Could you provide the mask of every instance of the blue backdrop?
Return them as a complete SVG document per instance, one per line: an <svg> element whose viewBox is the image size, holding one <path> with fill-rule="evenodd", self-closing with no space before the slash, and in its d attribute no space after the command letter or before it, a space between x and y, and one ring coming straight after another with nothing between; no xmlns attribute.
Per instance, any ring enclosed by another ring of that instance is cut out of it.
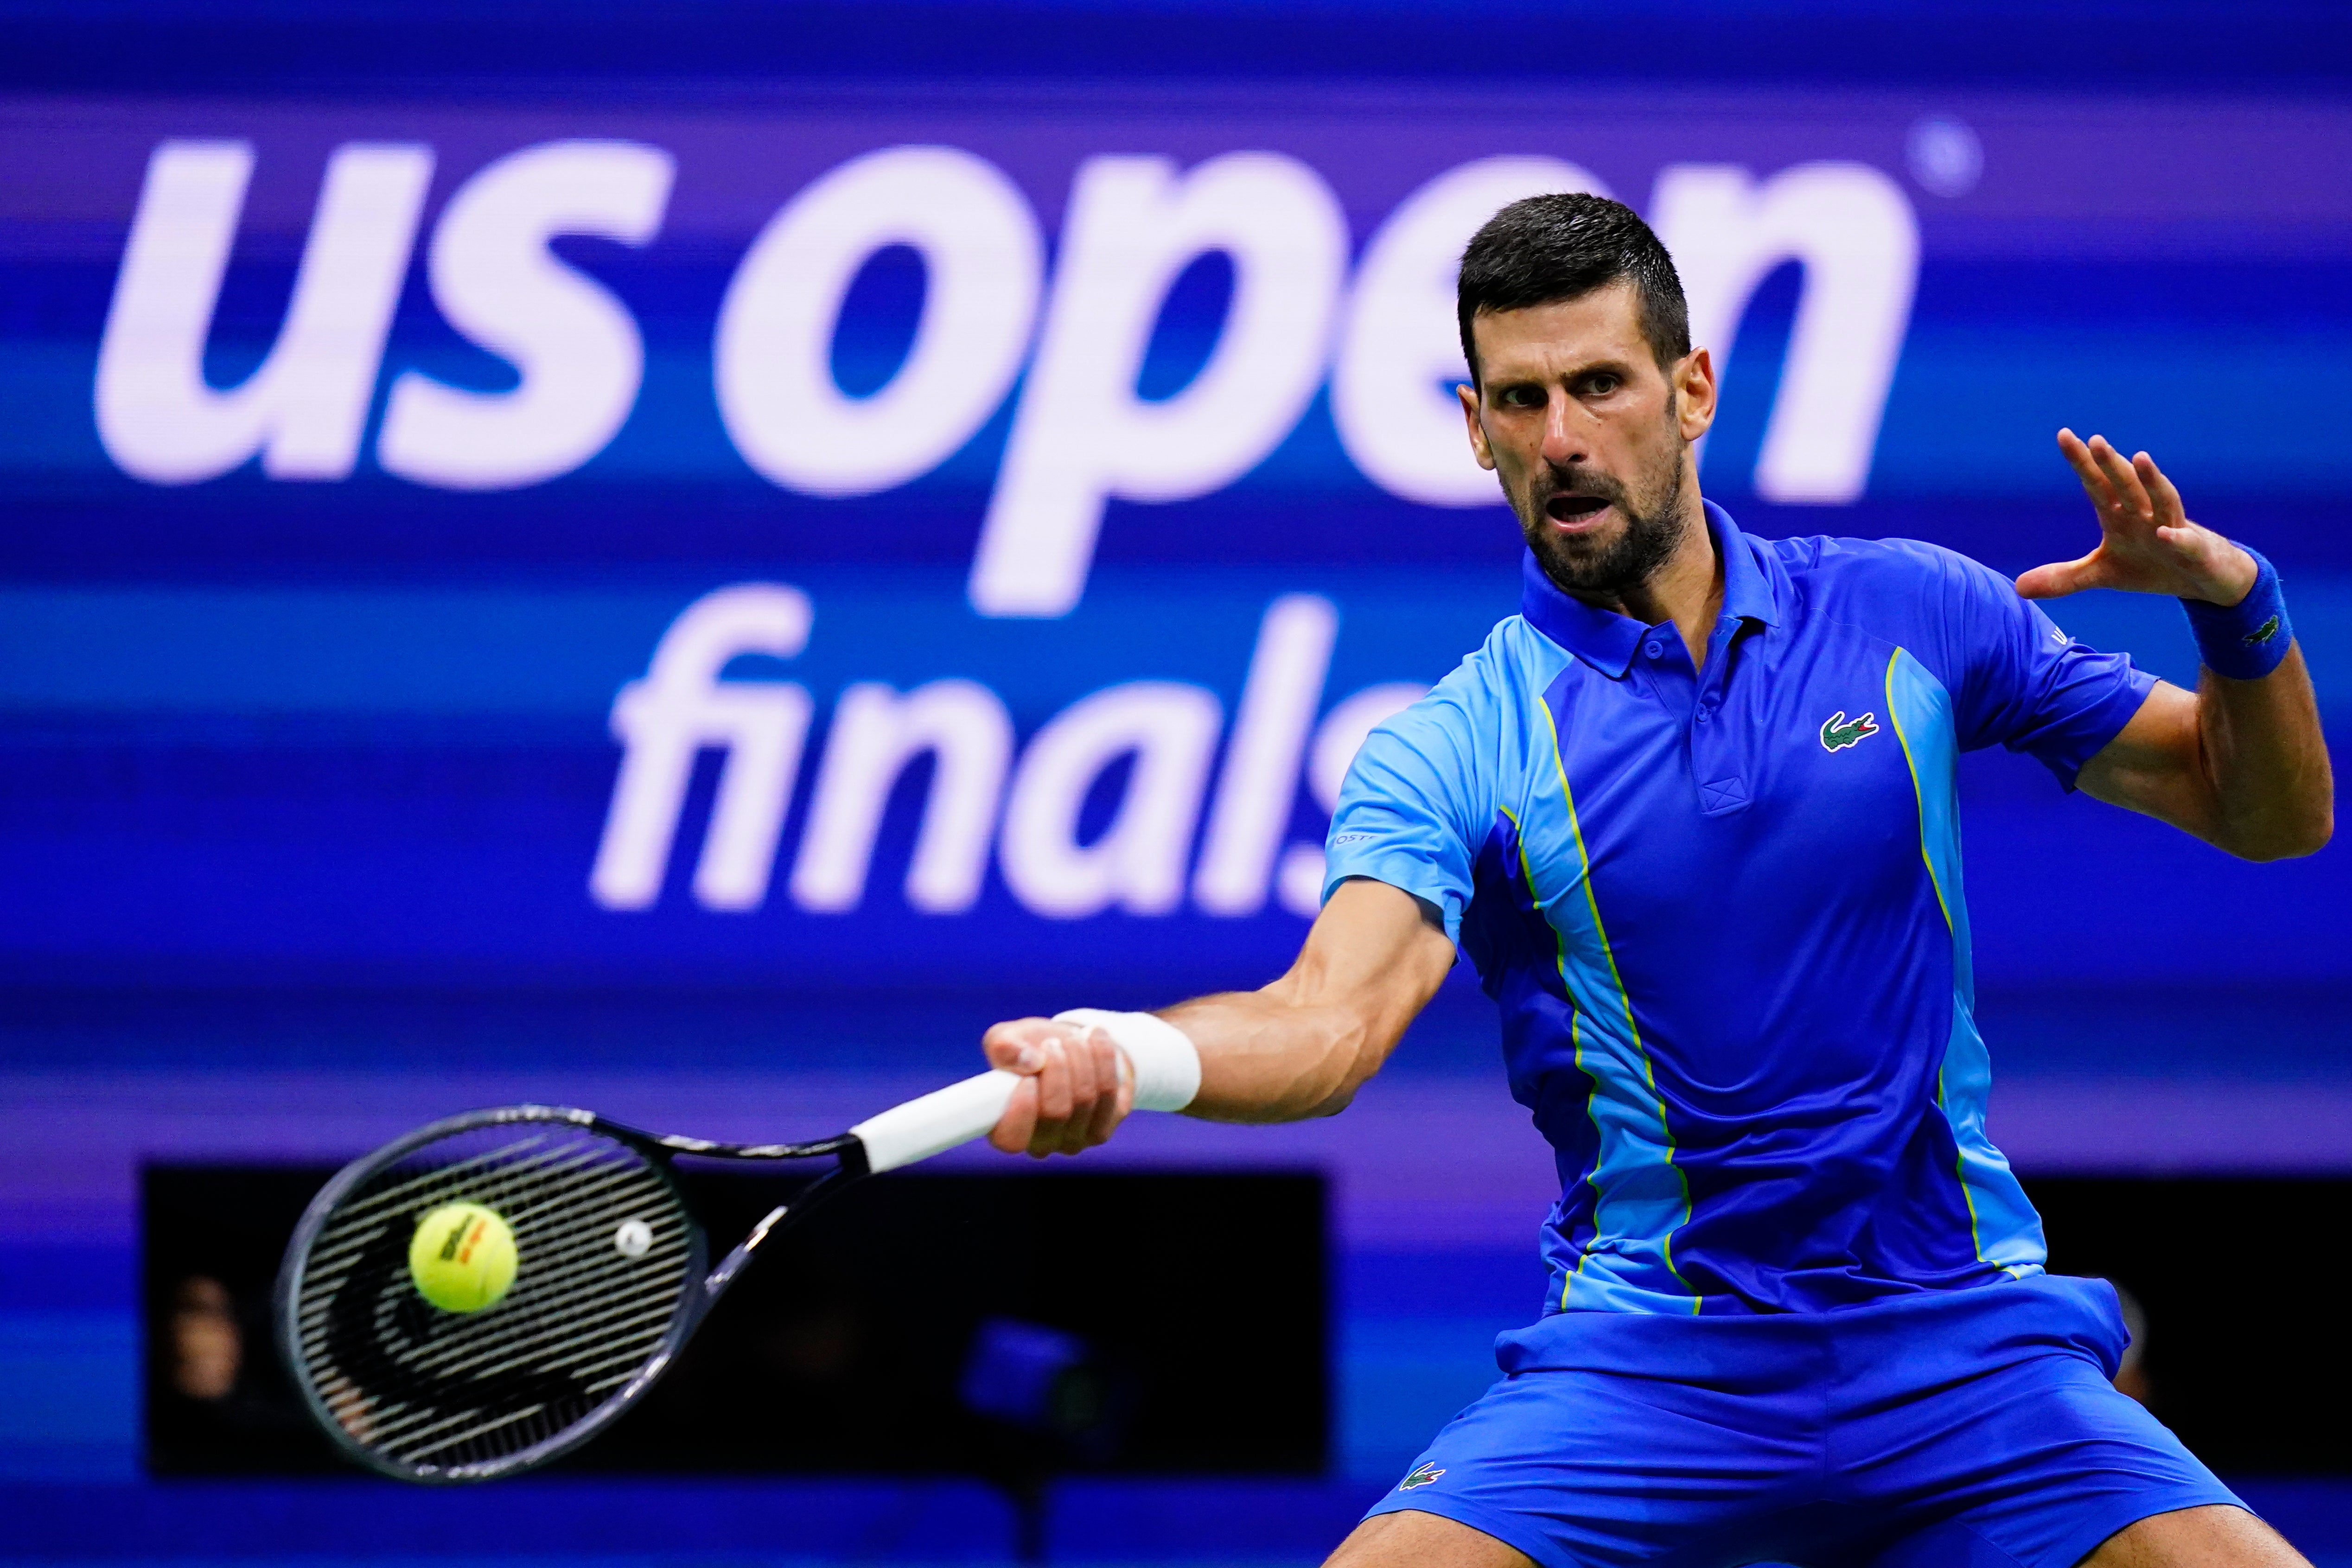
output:
<svg viewBox="0 0 2352 1568"><path fill-rule="evenodd" d="M1330 781L1363 725L1440 674L1512 605L1513 527L1460 448L1444 269L1466 227L1511 191L1578 182L1645 204L1677 250L1729 384L1704 478L1753 530L1926 536L2011 571L2084 549L2091 526L2049 437L2062 422L2156 451L2202 517L2280 560L2330 709L2347 590L2345 416L2350 117L2333 108L1907 92L1587 94L1564 120L1543 99L1330 84L1264 93L1080 87L768 89L695 107L583 92L545 101L19 99L1 109L0 485L16 523L0 542L0 701L8 716L0 977L26 987L692 987L1151 994L1262 978L1300 934ZM2168 991L2195 1015L2221 992L2333 992L2347 981L2340 861L2250 869L2059 792L1999 757L1971 767L1971 865L1989 994ZM2101 594L2060 607L2069 628L2185 680L2194 663L2171 606ZM2070 1068L2135 1071L2147 1046L2125 1032L2075 1045ZM2291 909L2291 937L2229 910Z"/></svg>

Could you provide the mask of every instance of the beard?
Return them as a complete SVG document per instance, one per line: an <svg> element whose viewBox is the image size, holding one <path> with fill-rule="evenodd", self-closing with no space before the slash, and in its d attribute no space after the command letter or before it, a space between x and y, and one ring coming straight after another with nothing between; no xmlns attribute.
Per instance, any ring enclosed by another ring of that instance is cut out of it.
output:
<svg viewBox="0 0 2352 1568"><path fill-rule="evenodd" d="M1581 468L1568 470L1549 467L1531 479L1526 493L1510 497L1529 547L1551 581L1566 592L1615 596L1640 586L1674 557L1687 531L1688 520L1681 505L1684 484L1683 446L1677 431L1663 463L1652 470L1654 477L1640 495L1616 478ZM1549 526L1549 503L1561 498L1592 498L1616 509L1623 526L1606 537L1559 534Z"/></svg>

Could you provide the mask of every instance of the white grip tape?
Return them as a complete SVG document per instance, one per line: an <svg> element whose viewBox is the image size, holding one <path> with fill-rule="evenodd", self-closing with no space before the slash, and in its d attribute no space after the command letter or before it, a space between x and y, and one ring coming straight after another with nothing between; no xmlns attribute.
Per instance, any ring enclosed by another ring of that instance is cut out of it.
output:
<svg viewBox="0 0 2352 1568"><path fill-rule="evenodd" d="M1109 1037L1127 1058L1134 1073L1133 1104L1136 1109L1176 1112L1190 1105L1199 1092L1202 1071L1197 1047L1181 1028L1152 1014L1076 1008L1055 1015L1054 1020L1087 1030L1098 1029Z"/></svg>
<svg viewBox="0 0 2352 1568"><path fill-rule="evenodd" d="M1004 1070L991 1070L898 1105L848 1129L864 1145L869 1171L880 1173L914 1163L980 1137L991 1131L1004 1112L1022 1077Z"/></svg>
<svg viewBox="0 0 2352 1568"><path fill-rule="evenodd" d="M982 1073L895 1107L848 1129L864 1145L868 1169L878 1173L919 1162L987 1134L1003 1116L1023 1076L999 1069ZM1134 1076L1134 1107L1162 1111L1182 1110L1197 1096L1202 1076L1198 1049L1181 1030L1154 1015L1082 1008L1058 1014L1054 1021L1106 1033L1127 1058Z"/></svg>

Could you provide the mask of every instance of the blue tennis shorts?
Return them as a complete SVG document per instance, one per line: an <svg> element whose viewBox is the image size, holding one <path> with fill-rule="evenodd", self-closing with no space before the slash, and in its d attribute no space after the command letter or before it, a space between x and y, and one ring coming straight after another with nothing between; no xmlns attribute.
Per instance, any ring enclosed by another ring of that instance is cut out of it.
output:
<svg viewBox="0 0 2352 1568"><path fill-rule="evenodd" d="M1496 1342L1504 1378L1444 1429L1408 1475L1367 1516L1413 1510L1447 1517L1505 1542L1548 1568L1715 1568L1762 1561L1818 1568L2070 1568L2110 1535L2144 1516L2207 1504L2243 1505L2158 1421L2109 1384L2126 1340L2114 1292L2105 1281L2042 1276L1819 1313L1688 1319L1591 1311L1555 1314Z"/></svg>

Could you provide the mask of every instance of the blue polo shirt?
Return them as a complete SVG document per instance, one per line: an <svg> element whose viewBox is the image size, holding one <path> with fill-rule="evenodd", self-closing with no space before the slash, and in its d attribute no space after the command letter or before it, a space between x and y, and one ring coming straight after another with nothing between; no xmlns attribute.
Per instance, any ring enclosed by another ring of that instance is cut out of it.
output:
<svg viewBox="0 0 2352 1568"><path fill-rule="evenodd" d="M1723 607L1697 670L1671 622L1650 627L1562 594L1528 557L1521 608L1424 699L1373 731L1351 768L1330 828L1328 884L1370 877L1433 903L1499 1006L1510 1089L1555 1150L1563 1192L1544 1229L1551 1310L1708 1314L1813 1310L2039 1273L2045 1257L2041 1224L1984 1126L1990 1061L1975 1024L1955 781L1958 752L1998 743L2039 757L2070 790L2077 769L2121 730L2155 684L2128 662L2074 642L1999 574L1951 552L1913 542L1749 538L1711 502L1705 512L1724 572Z"/></svg>

